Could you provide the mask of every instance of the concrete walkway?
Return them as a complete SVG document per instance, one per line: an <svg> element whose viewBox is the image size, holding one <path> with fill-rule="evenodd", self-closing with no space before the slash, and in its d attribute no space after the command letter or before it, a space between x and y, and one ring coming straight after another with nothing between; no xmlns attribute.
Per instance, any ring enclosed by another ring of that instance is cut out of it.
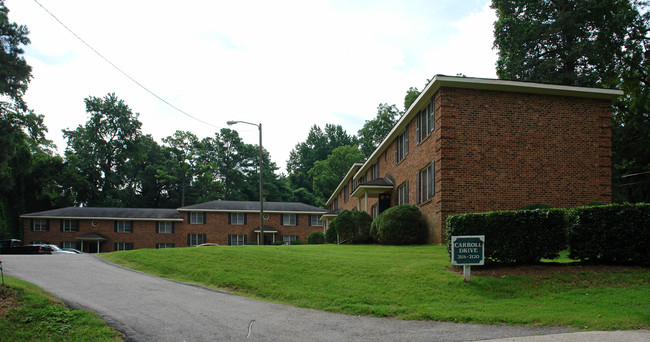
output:
<svg viewBox="0 0 650 342"><path fill-rule="evenodd" d="M595 333L591 332L561 335L571 329L560 327L545 328L460 324L426 321L406 321L391 319L342 315L258 301L203 287L152 276L111 264L94 255L1 255L6 274L36 284L64 301L73 307L95 312L112 326L127 335L127 341L473 341L484 340L509 341L583 341L617 341L650 340L650 335L645 331Z"/></svg>

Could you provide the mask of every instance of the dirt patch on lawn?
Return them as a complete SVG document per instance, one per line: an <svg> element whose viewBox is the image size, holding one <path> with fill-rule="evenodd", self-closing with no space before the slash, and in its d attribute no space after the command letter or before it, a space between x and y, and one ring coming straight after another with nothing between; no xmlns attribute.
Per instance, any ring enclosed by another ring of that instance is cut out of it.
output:
<svg viewBox="0 0 650 342"><path fill-rule="evenodd" d="M533 276L544 277L556 273L570 273L574 274L582 272L602 273L607 272L637 270L645 270L650 271L650 268L634 266L598 265L567 263L545 263L536 265L490 266L472 266L471 271L472 276L492 277L515 276L519 275L524 276ZM448 271L463 275L463 266L449 266Z"/></svg>
<svg viewBox="0 0 650 342"><path fill-rule="evenodd" d="M15 291L11 291L10 289L6 288L6 293L2 294L2 290L0 287L0 318L4 318L8 310L15 307L19 305L15 295Z"/></svg>

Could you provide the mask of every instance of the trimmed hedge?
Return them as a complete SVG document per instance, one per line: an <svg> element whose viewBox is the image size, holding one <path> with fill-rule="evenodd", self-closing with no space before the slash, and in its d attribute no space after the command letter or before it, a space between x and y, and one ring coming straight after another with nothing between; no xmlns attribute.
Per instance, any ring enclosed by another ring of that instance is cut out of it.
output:
<svg viewBox="0 0 650 342"><path fill-rule="evenodd" d="M370 233L371 237L377 242L381 244L401 245L422 244L426 242L428 232L427 227L422 214L416 206L412 205L398 205L390 208L381 213L371 224Z"/></svg>
<svg viewBox="0 0 650 342"><path fill-rule="evenodd" d="M485 235L485 263L529 264L538 262L543 258L551 259L558 257L560 251L566 249L565 211L561 209L549 209L547 210L533 210L501 211L482 213L472 213L448 216L446 222L446 236L448 249L451 256L451 237L466 235Z"/></svg>
<svg viewBox="0 0 650 342"><path fill-rule="evenodd" d="M325 242L325 234L321 232L317 231L318 232L313 232L310 234L309 235L307 240L308 244L324 244Z"/></svg>
<svg viewBox="0 0 650 342"><path fill-rule="evenodd" d="M615 204L603 206L581 207L568 210L570 258L592 262L625 264L650 265L650 253L648 249L650 242L650 204Z"/></svg>
<svg viewBox="0 0 650 342"><path fill-rule="evenodd" d="M363 211L354 211L344 210L332 221L332 225L338 234L341 243L349 242L350 243L365 243L370 242L370 236L369 232L372 221L372 217L367 213Z"/></svg>
<svg viewBox="0 0 650 342"><path fill-rule="evenodd" d="M334 227L333 222L330 222L329 226L326 231L325 236L326 243L330 243L335 244L337 243L337 234L335 226Z"/></svg>

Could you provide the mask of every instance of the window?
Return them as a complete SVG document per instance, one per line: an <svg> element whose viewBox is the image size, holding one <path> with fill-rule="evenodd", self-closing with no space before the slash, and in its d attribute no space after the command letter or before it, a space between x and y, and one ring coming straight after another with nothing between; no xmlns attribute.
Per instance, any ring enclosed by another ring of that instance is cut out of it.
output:
<svg viewBox="0 0 650 342"><path fill-rule="evenodd" d="M347 202L349 198L349 187L350 186L346 185L344 187L344 201Z"/></svg>
<svg viewBox="0 0 650 342"><path fill-rule="evenodd" d="M408 189L408 180L398 187L397 191L396 204L398 205L407 204L409 203L408 196L409 198Z"/></svg>
<svg viewBox="0 0 650 342"><path fill-rule="evenodd" d="M370 173L370 180L378 179L379 177L379 162L377 162L371 166Z"/></svg>
<svg viewBox="0 0 650 342"><path fill-rule="evenodd" d="M114 245L114 251L133 250L133 243L129 242L115 242Z"/></svg>
<svg viewBox="0 0 650 342"><path fill-rule="evenodd" d="M188 246L194 246L205 243L206 241L206 235L204 234L188 234Z"/></svg>
<svg viewBox="0 0 650 342"><path fill-rule="evenodd" d="M395 144L395 161L396 165L398 163L408 155L408 125L406 129L402 134L397 137L394 144Z"/></svg>
<svg viewBox="0 0 650 342"><path fill-rule="evenodd" d="M338 209L338 198L336 198L333 203L333 209L336 210Z"/></svg>
<svg viewBox="0 0 650 342"><path fill-rule="evenodd" d="M419 112L417 116L416 135L418 144L428 136L434 129L434 108L435 104L434 102L434 98L432 97L431 101L426 108Z"/></svg>
<svg viewBox="0 0 650 342"><path fill-rule="evenodd" d="M61 248L68 249L75 249L79 250L80 249L79 244L79 242L75 242L65 241L61 243Z"/></svg>
<svg viewBox="0 0 650 342"><path fill-rule="evenodd" d="M247 237L248 236L239 234L241 235L230 234L232 235L228 235L228 244L234 246L245 245L247 242Z"/></svg>
<svg viewBox="0 0 650 342"><path fill-rule="evenodd" d="M157 249L170 248L175 248L174 243L157 243L156 246Z"/></svg>
<svg viewBox="0 0 650 342"><path fill-rule="evenodd" d="M79 230L79 221L77 220L61 220L61 227L63 232L78 232Z"/></svg>
<svg viewBox="0 0 650 342"><path fill-rule="evenodd" d="M174 222L164 221L159 221L161 222L156 222L156 232L162 234L170 234L174 233Z"/></svg>
<svg viewBox="0 0 650 342"><path fill-rule="evenodd" d="M35 231L49 231L49 220L47 219L34 219L33 221L32 230Z"/></svg>
<svg viewBox="0 0 650 342"><path fill-rule="evenodd" d="M282 214L281 217L281 224L284 226L296 226L297 224L297 214Z"/></svg>
<svg viewBox="0 0 650 342"><path fill-rule="evenodd" d="M322 226L324 225L320 218L321 215L315 215L311 214L309 218L309 226Z"/></svg>
<svg viewBox="0 0 650 342"><path fill-rule="evenodd" d="M291 244L292 241L294 241L298 240L298 236L296 235L284 235L283 238L283 242L290 244Z"/></svg>
<svg viewBox="0 0 650 342"><path fill-rule="evenodd" d="M115 221L115 232L119 232L124 233L128 232L129 233L133 232L133 228L132 223L131 221L122 220L120 221Z"/></svg>
<svg viewBox="0 0 650 342"><path fill-rule="evenodd" d="M417 188L417 200L419 204L426 201L433 197L435 193L435 166L434 161L430 164L419 172L417 178L418 183Z"/></svg>
<svg viewBox="0 0 650 342"><path fill-rule="evenodd" d="M192 224L205 224L205 213L203 212L190 212L189 215L189 223Z"/></svg>
<svg viewBox="0 0 650 342"><path fill-rule="evenodd" d="M247 223L246 213L229 213L229 224L236 225L243 225Z"/></svg>
<svg viewBox="0 0 650 342"><path fill-rule="evenodd" d="M373 219L377 217L378 217L379 213L378 208L378 204L376 204L371 207L371 215Z"/></svg>

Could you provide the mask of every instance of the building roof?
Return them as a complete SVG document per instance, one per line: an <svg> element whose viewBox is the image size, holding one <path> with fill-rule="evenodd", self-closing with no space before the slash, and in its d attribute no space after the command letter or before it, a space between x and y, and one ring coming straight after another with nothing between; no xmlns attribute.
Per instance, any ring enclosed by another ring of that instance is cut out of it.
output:
<svg viewBox="0 0 650 342"><path fill-rule="evenodd" d="M348 171L347 173L341 181L338 186L327 201L325 204L329 206L333 201L336 196L344 186L345 186L360 167L363 166L364 162L355 162Z"/></svg>
<svg viewBox="0 0 650 342"><path fill-rule="evenodd" d="M228 201L218 200L184 207L177 209L180 211L204 211L227 212L260 212L260 203L256 201ZM263 208L265 213L294 213L317 214L321 214L326 212L327 210L299 202L264 202L264 206Z"/></svg>
<svg viewBox="0 0 650 342"><path fill-rule="evenodd" d="M179 211L175 209L143 208L116 208L94 207L68 207L64 208L26 214L21 216L21 218L45 218L68 219L101 219L105 220L110 219L151 220L166 221L183 221Z"/></svg>
<svg viewBox="0 0 650 342"><path fill-rule="evenodd" d="M611 101L618 97L624 95L623 91L615 89L594 88L536 83L532 82L513 81L481 78L435 75L432 79L384 139L365 162L362 167L358 168L353 178L356 179L365 173L377 160L383 151L387 149L392 141L400 134L420 110L426 106L433 95L442 87L488 90L510 92L589 98L601 99Z"/></svg>

